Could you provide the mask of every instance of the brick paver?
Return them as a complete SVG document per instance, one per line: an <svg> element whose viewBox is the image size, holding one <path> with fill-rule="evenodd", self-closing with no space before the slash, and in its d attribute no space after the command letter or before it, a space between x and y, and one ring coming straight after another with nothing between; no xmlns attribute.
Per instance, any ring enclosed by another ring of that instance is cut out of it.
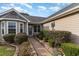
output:
<svg viewBox="0 0 79 59"><path fill-rule="evenodd" d="M32 44L38 55L39 56L51 56L51 55L45 47L41 44L40 45L40 41L39 43L36 39L32 38L29 38L30 43Z"/></svg>

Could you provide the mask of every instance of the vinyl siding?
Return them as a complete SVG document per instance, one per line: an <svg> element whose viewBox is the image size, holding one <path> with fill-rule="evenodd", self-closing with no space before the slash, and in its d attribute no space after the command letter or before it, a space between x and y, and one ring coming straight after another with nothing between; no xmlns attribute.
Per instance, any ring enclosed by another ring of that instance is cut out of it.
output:
<svg viewBox="0 0 79 59"><path fill-rule="evenodd" d="M53 22L51 22L43 24L43 29L46 30L52 30L51 23Z"/></svg>
<svg viewBox="0 0 79 59"><path fill-rule="evenodd" d="M59 19L55 21L55 30L60 30L69 31L73 33L74 34L79 36L79 13L75 13L77 14L72 15Z"/></svg>

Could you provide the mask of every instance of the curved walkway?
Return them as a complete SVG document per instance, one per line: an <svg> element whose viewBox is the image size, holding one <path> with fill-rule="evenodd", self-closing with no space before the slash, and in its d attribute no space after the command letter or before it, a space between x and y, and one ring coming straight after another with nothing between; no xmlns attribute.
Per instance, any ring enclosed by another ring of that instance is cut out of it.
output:
<svg viewBox="0 0 79 59"><path fill-rule="evenodd" d="M39 42L35 39L33 38L29 38L30 43L32 44L34 48L37 53L38 56L51 56L51 55L45 47Z"/></svg>

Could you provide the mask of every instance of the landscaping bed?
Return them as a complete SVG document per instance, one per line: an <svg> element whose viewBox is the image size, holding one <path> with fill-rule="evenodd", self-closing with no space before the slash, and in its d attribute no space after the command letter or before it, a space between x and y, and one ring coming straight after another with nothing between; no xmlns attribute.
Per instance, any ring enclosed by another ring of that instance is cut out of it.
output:
<svg viewBox="0 0 79 59"><path fill-rule="evenodd" d="M66 56L79 56L79 45L72 43L63 43L62 42L61 47Z"/></svg>
<svg viewBox="0 0 79 59"><path fill-rule="evenodd" d="M3 36L4 39L6 44L10 45L16 48L15 52L14 50L14 56L33 56L34 55L33 50L30 43L29 43L27 34L25 33L18 33L16 34L7 34ZM8 48L7 46L5 49ZM13 52L9 52L12 53L13 53ZM2 47L1 46L1 48L2 48ZM6 51L6 53L7 53L7 52ZM5 54L5 56L6 56L6 55Z"/></svg>
<svg viewBox="0 0 79 59"><path fill-rule="evenodd" d="M54 30L56 31L50 31L44 30L40 32L37 36L40 40L44 41L45 45L47 42L49 46L52 47L53 52L52 50L52 52L54 56L56 56L61 55L61 56L65 55L65 53L62 49L61 44L64 43L70 43L71 42L71 38L70 35L71 37L71 32L67 31L60 31L56 30L58 31ZM68 51L68 53L69 53L69 52Z"/></svg>
<svg viewBox="0 0 79 59"><path fill-rule="evenodd" d="M0 56L13 56L15 52L15 47L13 47L9 45L4 44L0 44Z"/></svg>

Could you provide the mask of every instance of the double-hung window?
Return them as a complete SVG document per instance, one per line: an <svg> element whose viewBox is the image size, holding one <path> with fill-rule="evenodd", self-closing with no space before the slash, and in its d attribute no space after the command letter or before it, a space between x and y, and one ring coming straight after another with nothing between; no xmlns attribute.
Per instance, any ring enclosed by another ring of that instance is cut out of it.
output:
<svg viewBox="0 0 79 59"><path fill-rule="evenodd" d="M15 33L16 35L16 22L14 21L9 21L8 24L8 33Z"/></svg>

